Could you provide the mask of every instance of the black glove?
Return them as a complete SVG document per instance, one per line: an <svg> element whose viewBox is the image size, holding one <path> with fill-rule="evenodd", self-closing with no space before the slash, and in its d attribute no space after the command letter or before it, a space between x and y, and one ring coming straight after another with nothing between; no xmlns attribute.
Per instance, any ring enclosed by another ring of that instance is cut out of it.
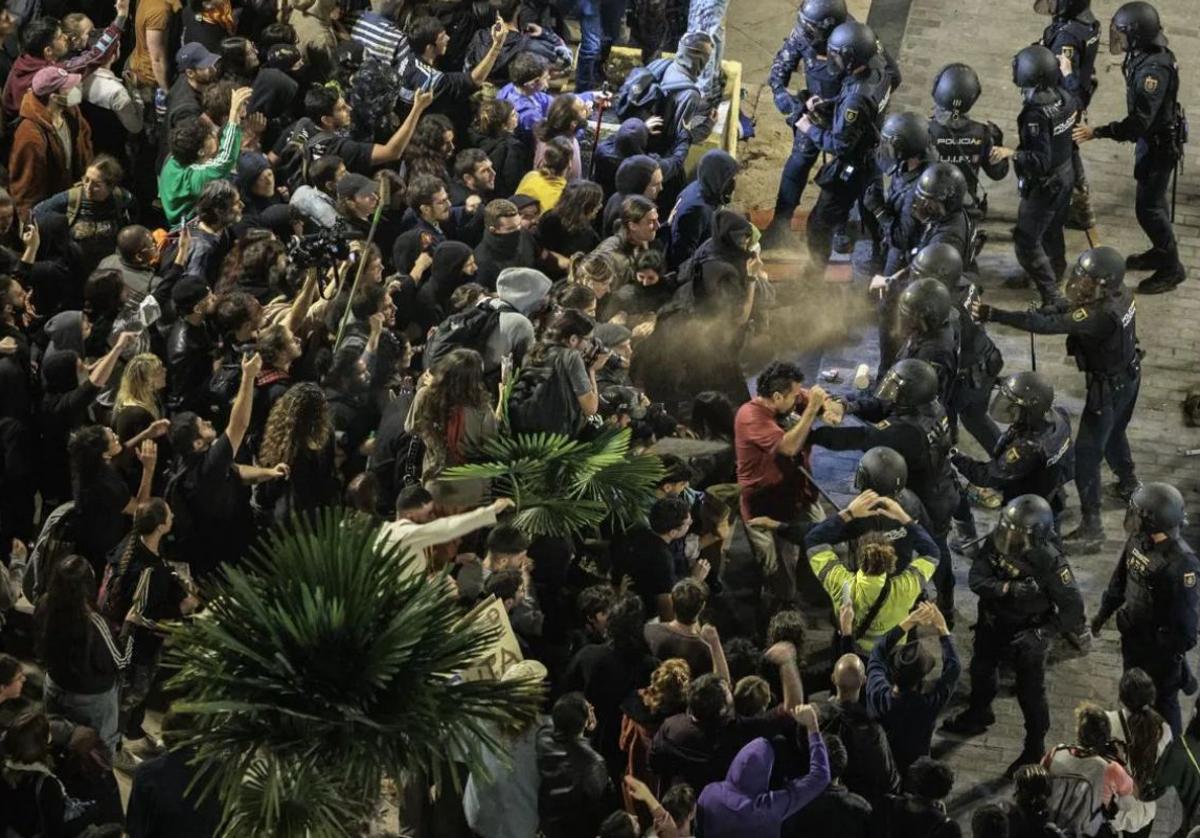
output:
<svg viewBox="0 0 1200 838"><path fill-rule="evenodd" d="M990 306L986 304L980 304L978 308L977 318L979 323L984 323L990 321L991 310L992 310Z"/></svg>
<svg viewBox="0 0 1200 838"><path fill-rule="evenodd" d="M1035 579L1027 577L1011 583L1010 587L1010 591L1015 598L1029 598L1037 595L1040 589L1040 587Z"/></svg>

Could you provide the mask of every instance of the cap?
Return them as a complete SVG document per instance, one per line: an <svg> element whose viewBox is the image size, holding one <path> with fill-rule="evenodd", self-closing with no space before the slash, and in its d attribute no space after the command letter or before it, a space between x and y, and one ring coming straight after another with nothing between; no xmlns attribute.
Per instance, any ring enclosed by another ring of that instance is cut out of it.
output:
<svg viewBox="0 0 1200 838"><path fill-rule="evenodd" d="M525 194L517 193L510 197L510 201L516 206L519 211L527 207L536 205L540 207L540 201L536 198Z"/></svg>
<svg viewBox="0 0 1200 838"><path fill-rule="evenodd" d="M533 659L528 659L511 664L506 668L501 677L500 681L526 680L540 683L548 677L548 669L540 661Z"/></svg>
<svg viewBox="0 0 1200 838"><path fill-rule="evenodd" d="M36 96L43 97L57 92L69 90L79 84L82 77L78 74L69 73L60 67L45 67L34 74L31 86L32 91Z"/></svg>
<svg viewBox="0 0 1200 838"><path fill-rule="evenodd" d="M216 65L220 59L219 55L211 52L202 44L198 42L192 42L183 45L176 54L176 63L179 70L198 69L207 69Z"/></svg>
<svg viewBox="0 0 1200 838"><path fill-rule="evenodd" d="M593 331L593 336L608 347L615 347L626 341L632 340L632 331L626 327L615 323L601 323L596 326Z"/></svg>
<svg viewBox="0 0 1200 838"><path fill-rule="evenodd" d="M355 198L367 194L378 194L378 185L376 181L356 173L348 173L337 182L336 191L338 198Z"/></svg>
<svg viewBox="0 0 1200 838"><path fill-rule="evenodd" d="M194 276L183 276L172 290L172 300L180 314L191 311L198 303L206 299L210 292L209 286L202 278Z"/></svg>

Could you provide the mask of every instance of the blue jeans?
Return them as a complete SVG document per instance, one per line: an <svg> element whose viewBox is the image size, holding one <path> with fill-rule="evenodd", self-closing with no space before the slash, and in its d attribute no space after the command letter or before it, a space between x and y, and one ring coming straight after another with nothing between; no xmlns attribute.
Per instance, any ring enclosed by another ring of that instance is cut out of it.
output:
<svg viewBox="0 0 1200 838"><path fill-rule="evenodd" d="M806 135L796 132L791 153L787 159L782 170L775 208L775 221L782 223L790 223L791 216L799 205L812 168L820 154L820 149Z"/></svg>
<svg viewBox="0 0 1200 838"><path fill-rule="evenodd" d="M93 694L86 694L66 692L59 688L47 673L45 677L43 699L47 713L60 715L77 724L93 728L108 747L111 755L115 755L120 749L121 741L119 726L119 688L116 683L109 691Z"/></svg>
<svg viewBox="0 0 1200 838"><path fill-rule="evenodd" d="M602 56L620 36L625 15L627 0L579 0L578 13L581 26L581 37L577 67L576 87L579 92L595 89L599 81Z"/></svg>

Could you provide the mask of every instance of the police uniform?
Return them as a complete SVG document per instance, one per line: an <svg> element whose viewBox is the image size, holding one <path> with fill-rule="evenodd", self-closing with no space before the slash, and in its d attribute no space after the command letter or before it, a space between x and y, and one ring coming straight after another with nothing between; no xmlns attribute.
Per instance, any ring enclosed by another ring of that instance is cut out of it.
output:
<svg viewBox="0 0 1200 838"><path fill-rule="evenodd" d="M1094 137L1136 143L1134 175L1137 186L1135 203L1137 220L1152 243L1154 251L1171 264L1178 264L1178 249L1171 220L1168 193L1171 177L1180 159L1179 130L1176 110L1180 80L1178 66L1171 50L1165 47L1138 48L1127 53L1122 66L1127 86L1127 117L1094 129Z"/></svg>
<svg viewBox="0 0 1200 838"><path fill-rule="evenodd" d="M941 404L935 401L918 409L898 412L885 402L872 397L865 397L847 403L847 410L865 421L861 426L819 427L809 433L810 444L833 450L866 450L879 446L892 448L902 456L908 468L907 485L924 505L929 521L931 534L938 546L941 557L933 578L944 603L951 598L954 581L947 539L953 515L960 502L960 491L950 466L949 454L951 446L949 420Z"/></svg>
<svg viewBox="0 0 1200 838"><path fill-rule="evenodd" d="M808 218L807 241L812 264L821 268L828 263L834 230L845 223L854 204L877 177L873 154L878 141L879 126L891 94L891 78L881 57L876 55L866 66L864 73L847 75L836 101L832 123L828 128L813 124L808 128L807 137L820 149L834 158L822 168L816 178L821 194Z"/></svg>
<svg viewBox="0 0 1200 838"><path fill-rule="evenodd" d="M990 538L985 541L973 562L969 575L969 588L979 596L979 610L970 665L971 690L967 712L977 717L987 716L997 691L997 670L1002 659L1011 656L1016 682L1016 695L1025 720L1025 750L1042 751L1050 720L1044 680L1047 650L1051 636L1060 633L1081 634L1085 624L1084 605L1078 584L1062 553L1049 543L1039 544L1015 559L1001 555ZM1017 584L1032 579L1036 585Z"/></svg>
<svg viewBox="0 0 1200 838"><path fill-rule="evenodd" d="M979 298L978 289L971 283L962 280L958 289L952 294L957 311L960 336L959 372L949 411L954 438L957 439L957 425L960 421L963 428L975 438L985 451L993 451L1000 436L1000 429L988 413L988 403L997 377L1003 366L1003 357L983 326L972 318L969 311L971 301Z"/></svg>
<svg viewBox="0 0 1200 838"><path fill-rule="evenodd" d="M1082 511L1098 516L1101 504L1100 465L1102 459L1106 459L1123 486L1136 483L1134 462L1125 431L1132 417L1140 385L1140 353L1136 333L1136 307L1132 292L1123 286L1119 292L1064 312L1016 312L984 308L985 318L1039 334L1067 334L1067 350L1086 377L1087 395L1075 447L1076 484Z"/></svg>
<svg viewBox="0 0 1200 838"><path fill-rule="evenodd" d="M1019 145L1012 159L1019 181L1020 202L1014 237L1014 247L1018 261L1037 287L1045 306L1062 300L1057 283L1067 266L1063 230L1074 182L1072 130L1079 104L1067 90L1038 90L1028 98L1018 118Z"/></svg>
<svg viewBox="0 0 1200 838"><path fill-rule="evenodd" d="M1121 635L1121 647L1124 669L1141 668L1151 676L1157 688L1156 707L1178 736L1181 730L1181 712L1177 691L1189 680L1185 655L1196 644L1200 601L1200 560L1183 540L1171 535L1157 543L1147 535L1138 533L1129 539L1102 599L1101 608L1092 625L1097 629L1115 611L1117 627Z"/></svg>
<svg viewBox="0 0 1200 838"><path fill-rule="evenodd" d="M1100 44L1101 26L1089 8L1072 18L1054 20L1043 32L1041 43L1057 56L1065 56L1071 62L1072 74L1059 80L1079 101L1080 109L1079 122L1083 120L1097 86L1095 75L1095 63ZM1075 177L1074 188L1074 202L1076 209L1088 228L1095 227L1095 219L1090 203L1090 190L1078 145L1073 143L1072 157Z"/></svg>
<svg viewBox="0 0 1200 838"><path fill-rule="evenodd" d="M953 395L959 372L960 336L957 314L953 309L947 321L935 329L928 332L914 332L905 339L897 354L897 359L914 358L925 361L932 365L937 373L939 385L939 401L943 404L949 404Z"/></svg>
<svg viewBox="0 0 1200 838"><path fill-rule="evenodd" d="M1034 494L1048 500L1057 517L1064 509L1063 487L1074 477L1074 449L1072 444L1070 420L1064 409L1055 406L1042 423L1036 426L1016 422L1009 426L992 449L992 460L978 461L959 453L952 456L954 467L972 484L1001 490L1005 503L1021 495Z"/></svg>
<svg viewBox="0 0 1200 838"><path fill-rule="evenodd" d="M964 115L946 112L939 109L930 120L928 128L931 140L941 161L957 166L967 181L971 210L980 219L986 214L987 204L986 195L981 193L979 186L980 172L984 172L991 180L1001 180L1008 174L1009 161L991 163L990 156L993 148L1003 143L1003 134L996 124L975 121Z"/></svg>

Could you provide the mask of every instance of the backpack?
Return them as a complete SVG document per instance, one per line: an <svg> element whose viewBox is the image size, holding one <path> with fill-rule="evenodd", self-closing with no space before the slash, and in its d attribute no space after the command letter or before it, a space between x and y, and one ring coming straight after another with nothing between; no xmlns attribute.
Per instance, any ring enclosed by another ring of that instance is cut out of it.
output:
<svg viewBox="0 0 1200 838"><path fill-rule="evenodd" d="M540 364L532 364L519 369L507 404L509 423L513 431L520 434L549 433L573 436L579 429L581 413L566 367L566 353L561 347L551 348Z"/></svg>
<svg viewBox="0 0 1200 838"><path fill-rule="evenodd" d="M54 567L62 560L76 553L76 542L75 527L77 519L74 502L70 501L55 508L47 518L29 556L22 580L22 591L27 601L34 604L45 590Z"/></svg>
<svg viewBox="0 0 1200 838"><path fill-rule="evenodd" d="M628 74L617 95L614 110L619 120L623 121L630 118L646 119L651 116L662 116L667 123L674 121L668 118L669 112L673 110L671 102L677 93L688 90L701 91L696 83L689 86L677 86L670 90L664 88L662 83L666 71L673 59L659 59L646 66L634 68Z"/></svg>
<svg viewBox="0 0 1200 838"><path fill-rule="evenodd" d="M1095 833L1105 820L1103 808L1094 800L1091 782L1084 776L1073 773L1053 773L1049 775L1051 787L1051 793L1046 805L1049 823L1057 827L1063 835L1074 838ZM1049 766L1055 752L1065 746L1059 746L1051 751L1043 761L1043 765Z"/></svg>
<svg viewBox="0 0 1200 838"><path fill-rule="evenodd" d="M498 327L501 312L506 309L510 311L515 311L506 304L492 305L488 299L479 304L450 316L435 328L435 332L427 341L424 358L424 367L429 369L455 349L464 348L483 353L488 340Z"/></svg>
<svg viewBox="0 0 1200 838"><path fill-rule="evenodd" d="M310 136L301 127L290 134L280 154L280 161L276 168L279 182L285 185L293 193L308 182L308 172L311 165L322 156L321 147L335 137L334 133L326 131L318 131Z"/></svg>
<svg viewBox="0 0 1200 838"><path fill-rule="evenodd" d="M236 360L232 363L223 362L210 378L208 386L208 398L212 414L217 420L219 427L227 422L233 401L239 390L241 378L241 370L240 361Z"/></svg>

